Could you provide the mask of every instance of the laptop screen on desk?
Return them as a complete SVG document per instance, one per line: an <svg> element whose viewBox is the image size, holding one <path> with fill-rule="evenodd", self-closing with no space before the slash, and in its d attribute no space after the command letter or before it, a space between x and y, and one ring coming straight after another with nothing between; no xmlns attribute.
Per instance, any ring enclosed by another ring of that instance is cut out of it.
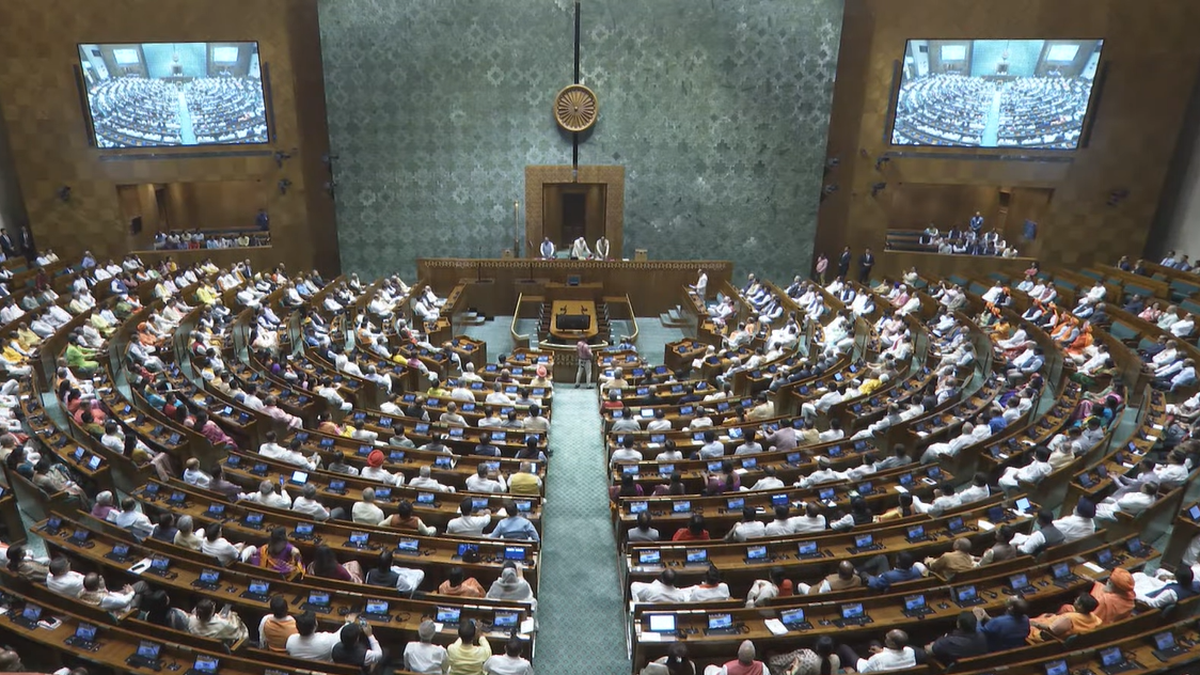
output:
<svg viewBox="0 0 1200 675"><path fill-rule="evenodd" d="M860 549L869 547L873 545L873 535L869 534L861 534L855 536L855 547Z"/></svg>
<svg viewBox="0 0 1200 675"><path fill-rule="evenodd" d="M389 604L387 601L375 599L370 599L366 601L365 610L365 614L380 615L385 615L389 613Z"/></svg>
<svg viewBox="0 0 1200 675"><path fill-rule="evenodd" d="M1051 662L1045 664L1045 669L1046 675L1066 675L1069 671L1067 664L1065 660L1059 660Z"/></svg>
<svg viewBox="0 0 1200 675"><path fill-rule="evenodd" d="M764 545L759 545L757 546L750 546L747 550L747 559L753 561L765 560L767 557L767 547Z"/></svg>
<svg viewBox="0 0 1200 675"><path fill-rule="evenodd" d="M1156 648L1161 651L1171 650L1175 645L1174 634L1168 631L1159 633L1154 636L1154 641Z"/></svg>
<svg viewBox="0 0 1200 675"><path fill-rule="evenodd" d="M159 656L161 645L157 643L144 640L140 642L136 653L140 658L151 660L157 660Z"/></svg>
<svg viewBox="0 0 1200 675"><path fill-rule="evenodd" d="M217 658L208 656L201 655L196 658L193 665L193 670L197 673L212 674L216 673L219 666L219 662Z"/></svg>
<svg viewBox="0 0 1200 675"><path fill-rule="evenodd" d="M668 633L676 631L676 616L672 614L646 614L649 631L653 632Z"/></svg>
<svg viewBox="0 0 1200 675"><path fill-rule="evenodd" d="M805 615L803 609L795 609L782 612L780 616L781 622L787 625L801 624L805 622Z"/></svg>
<svg viewBox="0 0 1200 675"><path fill-rule="evenodd" d="M642 565L659 564L661 560L661 552L657 549L652 549L650 550L640 550L638 553L638 562Z"/></svg>
<svg viewBox="0 0 1200 675"><path fill-rule="evenodd" d="M845 619L854 619L863 616L864 611L862 603L854 603L850 604L842 605L842 617Z"/></svg>
<svg viewBox="0 0 1200 675"><path fill-rule="evenodd" d="M686 549L686 561L689 563L702 563L707 562L707 549Z"/></svg>
<svg viewBox="0 0 1200 675"><path fill-rule="evenodd" d="M815 555L818 551L818 547L816 541L807 541L798 543L798 555L804 556Z"/></svg>
<svg viewBox="0 0 1200 675"><path fill-rule="evenodd" d="M519 613L514 611L496 611L494 616L493 627L497 629L508 629L515 628L519 622Z"/></svg>
<svg viewBox="0 0 1200 675"><path fill-rule="evenodd" d="M326 606L330 604L330 595L326 592L310 592L308 599L308 603L315 606Z"/></svg>
<svg viewBox="0 0 1200 675"><path fill-rule="evenodd" d="M905 609L909 611L915 611L924 609L926 606L925 596L919 593L918 595L905 596Z"/></svg>
<svg viewBox="0 0 1200 675"><path fill-rule="evenodd" d="M1122 650L1118 647L1112 647L1101 650L1100 654L1102 665L1106 667L1111 667L1124 662L1125 658Z"/></svg>
<svg viewBox="0 0 1200 675"><path fill-rule="evenodd" d="M80 640L88 642L94 642L97 631L96 626L85 623L80 623L77 627L75 634L75 637Z"/></svg>
<svg viewBox="0 0 1200 675"><path fill-rule="evenodd" d="M268 581L257 580L253 580L249 582L248 591L252 594L263 596L268 595L270 586Z"/></svg>
<svg viewBox="0 0 1200 675"><path fill-rule="evenodd" d="M438 623L450 623L454 624L459 622L461 615L461 608L439 607L437 608L435 618Z"/></svg>
<svg viewBox="0 0 1200 675"><path fill-rule="evenodd" d="M732 628L732 616L728 613L720 613L718 614L712 614L708 616L708 630L718 630Z"/></svg>

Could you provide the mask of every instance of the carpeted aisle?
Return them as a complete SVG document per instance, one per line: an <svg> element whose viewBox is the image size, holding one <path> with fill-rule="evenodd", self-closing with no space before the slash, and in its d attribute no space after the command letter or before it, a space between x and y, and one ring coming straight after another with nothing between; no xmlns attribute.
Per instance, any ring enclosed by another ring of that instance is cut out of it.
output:
<svg viewBox="0 0 1200 675"><path fill-rule="evenodd" d="M625 675L631 671L624 635L624 609L616 562L616 551L608 508L606 463L601 442L601 423L595 389L580 391L561 383L555 394L550 435L553 451L546 488L540 585L538 593L539 625L535 671L544 674L585 672L591 675Z"/></svg>

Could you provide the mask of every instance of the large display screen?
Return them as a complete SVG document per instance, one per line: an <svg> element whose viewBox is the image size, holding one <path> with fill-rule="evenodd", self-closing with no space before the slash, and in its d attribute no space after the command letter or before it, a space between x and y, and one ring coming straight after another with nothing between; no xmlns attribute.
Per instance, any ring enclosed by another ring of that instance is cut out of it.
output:
<svg viewBox="0 0 1200 675"><path fill-rule="evenodd" d="M1060 149L1077 149L1088 109L1102 48L1103 40L908 40L894 118L892 144L899 145Z"/></svg>
<svg viewBox="0 0 1200 675"><path fill-rule="evenodd" d="M268 130L257 42L199 43L79 44L79 54L96 145L102 148L115 148L268 143Z"/></svg>

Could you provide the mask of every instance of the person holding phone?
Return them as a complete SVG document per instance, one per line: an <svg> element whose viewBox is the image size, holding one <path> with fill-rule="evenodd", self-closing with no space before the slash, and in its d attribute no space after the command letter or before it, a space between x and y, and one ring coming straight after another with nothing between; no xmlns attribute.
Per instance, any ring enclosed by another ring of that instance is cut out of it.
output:
<svg viewBox="0 0 1200 675"><path fill-rule="evenodd" d="M331 659L334 663L357 666L367 671L371 670L373 666L383 660L383 651L378 641L374 636L370 624L361 616L357 616L349 623L343 626L339 634L340 640L332 646Z"/></svg>

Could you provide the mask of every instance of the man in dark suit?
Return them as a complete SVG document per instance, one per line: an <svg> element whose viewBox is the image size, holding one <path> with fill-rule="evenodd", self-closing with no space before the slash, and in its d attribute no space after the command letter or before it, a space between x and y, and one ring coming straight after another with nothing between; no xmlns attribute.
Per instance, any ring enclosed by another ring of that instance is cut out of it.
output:
<svg viewBox="0 0 1200 675"><path fill-rule="evenodd" d="M847 277L852 258L850 247L846 246L840 257L838 265L838 275L843 278Z"/></svg>
<svg viewBox="0 0 1200 675"><path fill-rule="evenodd" d="M864 284L868 282L870 278L871 271L875 263L875 260L870 248L866 248L859 261L860 265L859 281Z"/></svg>
<svg viewBox="0 0 1200 675"><path fill-rule="evenodd" d="M0 252L3 252L6 259L11 258L16 254L13 240L5 228L4 230L0 230Z"/></svg>

